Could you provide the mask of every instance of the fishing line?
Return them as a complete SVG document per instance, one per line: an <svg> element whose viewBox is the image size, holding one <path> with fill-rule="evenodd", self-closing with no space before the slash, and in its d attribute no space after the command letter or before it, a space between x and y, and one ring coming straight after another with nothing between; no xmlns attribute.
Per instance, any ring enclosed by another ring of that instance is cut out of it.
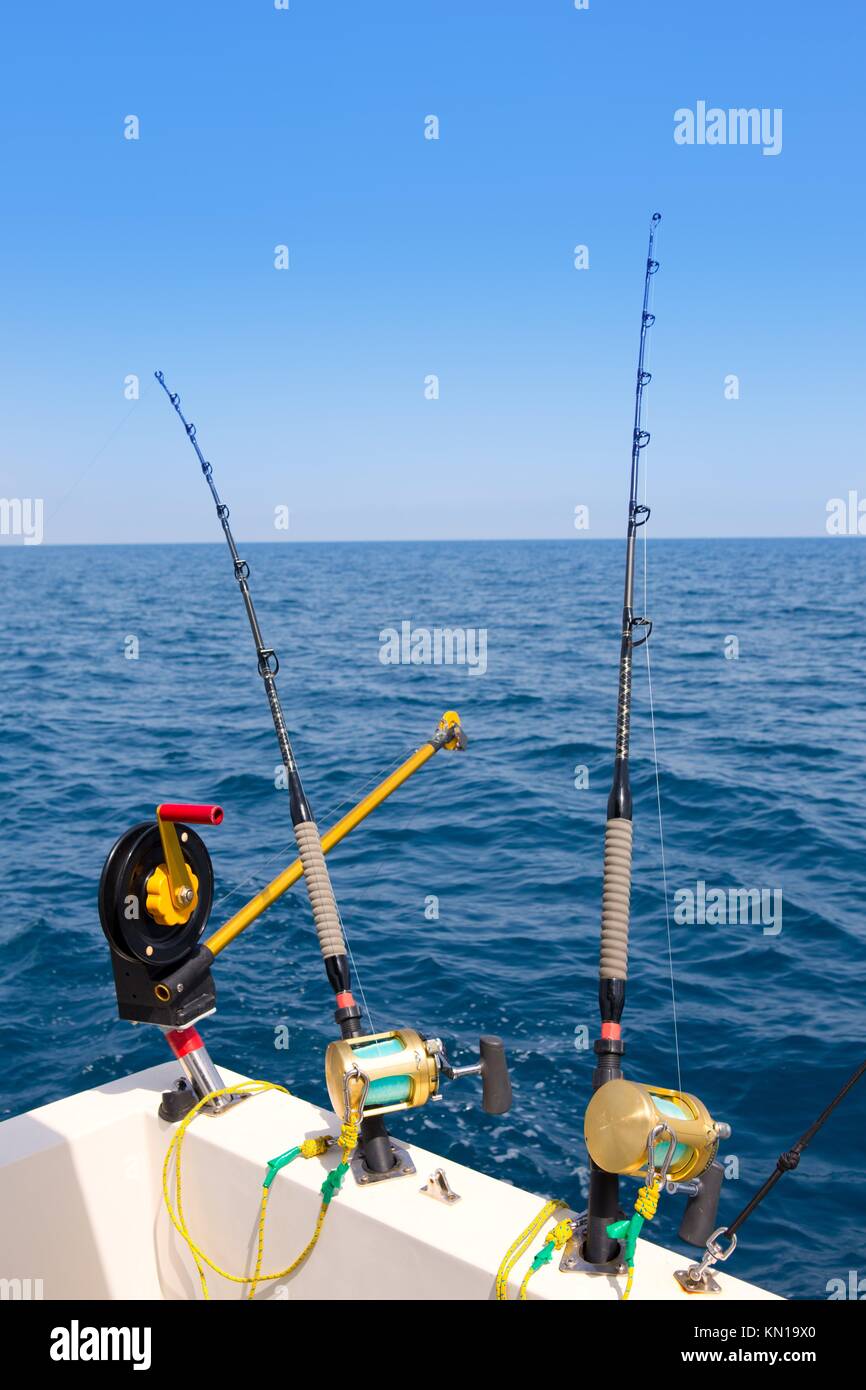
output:
<svg viewBox="0 0 866 1390"><path fill-rule="evenodd" d="M645 651L653 758L653 766L656 794L667 945L672 1014L678 1089L682 1091L681 1061L678 1034L678 1018L672 948L672 938L662 805L660 790L660 779L649 642L645 642ZM648 527L643 534L643 568L644 612L649 612L648 593ZM643 503L648 504L648 459L643 478ZM654 300L654 278L650 290L650 309ZM648 428L650 411L647 402L644 419ZM652 340L650 340L649 362L651 362Z"/></svg>
<svg viewBox="0 0 866 1390"><path fill-rule="evenodd" d="M678 1035L678 1021L674 971L672 951L672 941L663 821L657 748L650 657L647 642L646 660L654 768L659 830L660 847L669 970L678 1089L682 1091L681 1062ZM646 566L646 553L643 561ZM646 537L644 544L646 549Z"/></svg>
<svg viewBox="0 0 866 1390"><path fill-rule="evenodd" d="M341 926L351 967L354 974L365 1011L370 1022L371 1032L376 1033L376 1029L372 1014L369 1008L365 992L352 950L349 935L346 929L341 913L339 913ZM266 858L256 871L246 879L215 901L213 908L220 906L239 893L252 882L258 880L262 868L278 859L284 859L286 851L280 850ZM345 801L336 806L335 811L340 809L347 802ZM400 765L398 760L395 766Z"/></svg>
<svg viewBox="0 0 866 1390"><path fill-rule="evenodd" d="M278 850L266 858L255 872L220 897L214 900L212 911L239 893L251 883L258 880L261 869L274 862L278 859L284 859L289 849L288 844L285 848Z"/></svg>
<svg viewBox="0 0 866 1390"><path fill-rule="evenodd" d="M351 940L340 915L342 930L352 972L360 994L363 1008L369 1023L371 1035L378 1031L368 1002L361 975L352 950Z"/></svg>
<svg viewBox="0 0 866 1390"><path fill-rule="evenodd" d="M338 913L351 969L356 980L363 1007L369 1022L371 1034L377 1032L375 1021L370 1009L358 966L351 945L350 937L338 905ZM257 880L262 867L284 857L285 851L279 850L267 857L255 873L218 899L215 906L221 905L237 894L252 881ZM360 792L346 797L339 803L328 809L327 818L336 818L338 812L346 805L354 802L354 796L360 801L370 788L382 780L381 774L373 774L361 787ZM386 778L401 765L402 759L396 758L384 774ZM413 829L412 823L404 829Z"/></svg>
<svg viewBox="0 0 866 1390"><path fill-rule="evenodd" d="M391 775L401 764L403 759L399 756L386 770L384 774L380 773L374 774L364 783L358 791L345 797L341 802L334 806L329 806L324 819L332 819L346 805L354 804L354 800L360 801L366 795L367 791Z"/></svg>
<svg viewBox="0 0 866 1390"><path fill-rule="evenodd" d="M370 1021L371 1033L376 1033L377 1031L361 980L361 975L351 948L351 942L348 933L343 925L344 936L351 967L358 986L364 1009ZM403 833L408 834L416 830L420 820L420 812L416 812L415 816L411 818L403 827Z"/></svg>
<svg viewBox="0 0 866 1390"><path fill-rule="evenodd" d="M61 495L55 506L47 514L46 520L53 518L72 494L80 485L84 479L105 452L109 445L120 432L141 402L142 390L134 402L90 459L65 493Z"/></svg>
<svg viewBox="0 0 866 1390"><path fill-rule="evenodd" d="M378 1032L367 999L363 985L360 971L358 967L352 950L350 937L343 923L343 932L352 971L358 987L364 1010L370 1022L370 1030L373 1035ZM404 834L416 830L419 819L419 813L403 827Z"/></svg>
<svg viewBox="0 0 866 1390"><path fill-rule="evenodd" d="M258 869L246 879L215 900L212 910L235 896L251 883L258 880L261 869L286 856L286 849L280 849L269 855L262 861ZM401 765L402 759L398 757L388 768L384 775L373 774L355 795L359 801L366 795L367 791L389 776ZM345 806L354 803L353 796L349 795L335 806L329 807L325 815L326 820L336 818L338 812Z"/></svg>

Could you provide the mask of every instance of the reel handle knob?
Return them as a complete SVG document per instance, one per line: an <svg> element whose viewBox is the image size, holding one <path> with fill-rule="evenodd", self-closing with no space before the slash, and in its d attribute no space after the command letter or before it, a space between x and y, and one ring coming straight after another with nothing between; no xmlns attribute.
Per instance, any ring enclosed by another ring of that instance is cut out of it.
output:
<svg viewBox="0 0 866 1390"><path fill-rule="evenodd" d="M174 822L186 822L194 824L204 824L219 825L223 819L223 810L219 805L201 804L163 803L157 807L158 818L163 821Z"/></svg>
<svg viewBox="0 0 866 1390"><path fill-rule="evenodd" d="M483 1035L479 1041L479 1050L481 1062L482 1090L482 1107L485 1112L492 1114L505 1114L510 1110L512 1103L512 1090L504 1044L501 1038L491 1035Z"/></svg>
<svg viewBox="0 0 866 1390"><path fill-rule="evenodd" d="M708 1238L718 1227L717 1214L724 1174L722 1165L714 1161L698 1179L698 1192L688 1200L678 1234L680 1239L689 1244L700 1248L705 1246Z"/></svg>

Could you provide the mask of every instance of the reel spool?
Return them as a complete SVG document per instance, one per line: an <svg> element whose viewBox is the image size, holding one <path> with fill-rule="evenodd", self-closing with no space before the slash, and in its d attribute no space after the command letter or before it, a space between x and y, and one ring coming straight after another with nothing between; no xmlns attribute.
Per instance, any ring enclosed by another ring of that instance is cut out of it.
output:
<svg viewBox="0 0 866 1390"><path fill-rule="evenodd" d="M359 1074L367 1083L363 1106L364 1116L380 1115L423 1105L438 1092L439 1068L436 1057L418 1033L411 1029L400 1029L384 1033L333 1042L327 1047L325 1063L327 1089L334 1111L341 1116L345 1114L349 1078Z"/></svg>
<svg viewBox="0 0 866 1390"><path fill-rule="evenodd" d="M650 1140L657 1127L663 1127L668 1137L660 1137L653 1146L654 1164L670 1182L682 1183L697 1177L710 1167L716 1155L720 1138L730 1136L730 1127L714 1121L703 1102L691 1094L617 1078L605 1083L593 1095L585 1114L585 1141L591 1157L598 1167L610 1173L634 1176L646 1173ZM671 1131L677 1140L671 1154Z"/></svg>
<svg viewBox="0 0 866 1390"><path fill-rule="evenodd" d="M217 825L223 817L220 808L159 806L156 822L140 822L118 838L104 863L98 897L100 921L111 951L120 1018L169 1027L184 1026L216 1007L213 982L209 974L186 999L171 1003L159 996L159 978L190 958L206 926L213 899L213 872L209 852L200 837L174 813L184 811L192 819Z"/></svg>
<svg viewBox="0 0 866 1390"><path fill-rule="evenodd" d="M365 1084L362 1103L363 1116L370 1117L418 1107L439 1096L441 1075L453 1080L470 1075L480 1075L482 1079L482 1106L488 1113L505 1114L511 1106L511 1088L502 1039L488 1036L480 1038L478 1063L456 1068L451 1065L440 1038L426 1038L411 1028L400 1028L386 1032L331 1042L327 1048L325 1060L326 1083L334 1112L343 1119L347 1113L350 1082L360 1078Z"/></svg>

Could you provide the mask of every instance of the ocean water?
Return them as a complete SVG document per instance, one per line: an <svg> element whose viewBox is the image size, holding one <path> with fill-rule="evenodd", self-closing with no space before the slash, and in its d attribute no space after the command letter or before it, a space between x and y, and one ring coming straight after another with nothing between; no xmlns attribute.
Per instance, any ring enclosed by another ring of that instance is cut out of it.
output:
<svg viewBox="0 0 866 1390"><path fill-rule="evenodd" d="M621 542L580 541L242 546L265 635L281 656L280 688L308 795L323 828L431 733L445 708L459 709L471 744L465 754L442 752L329 857L362 994L377 1029L407 1023L443 1036L457 1060L469 1061L480 1032L500 1032L509 1051L516 1103L508 1117L485 1117L474 1080L448 1086L445 1103L394 1119L395 1132L540 1193L582 1204L588 1175L581 1120L590 1092L596 984L603 823L611 769L623 552ZM651 659L669 897L694 886L765 889L783 910L770 921L671 924L681 1081L733 1127L721 1218L731 1219L858 1062L864 1049L866 814L864 803L866 659L859 608L866 586L866 548L854 538L826 540L650 542ZM2 548L0 814L2 1115L10 1115L167 1058L159 1031L117 1022L109 959L95 908L100 866L115 837L166 799L219 801L225 823L206 833L217 877L212 926L223 920L294 855L286 795L274 787L277 748L226 550L213 546ZM332 1005L301 884L217 960L218 1013L201 1027L215 1060L325 1102L321 1050L333 1034ZM729 1270L794 1298L826 1298L828 1282L863 1269L866 1085L837 1112L802 1161L745 1227ZM629 1075L675 1087L677 1063L645 660L637 653L632 747L636 837L631 969L625 1024ZM401 624L487 629L487 668L382 664L380 631ZM673 1245L683 1199L663 1199L654 1236Z"/></svg>

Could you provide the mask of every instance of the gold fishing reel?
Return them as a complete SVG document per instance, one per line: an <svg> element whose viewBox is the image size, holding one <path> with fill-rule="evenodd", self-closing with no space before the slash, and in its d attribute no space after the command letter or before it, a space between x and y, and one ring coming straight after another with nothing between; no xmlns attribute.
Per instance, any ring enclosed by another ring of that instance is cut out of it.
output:
<svg viewBox="0 0 866 1390"><path fill-rule="evenodd" d="M720 1139L730 1137L730 1126L714 1120L704 1103L692 1094L618 1078L605 1083L593 1095L585 1114L585 1140L589 1154L598 1167L610 1173L633 1176L646 1174L649 1161L669 1182L684 1183L704 1173L714 1161Z"/></svg>
<svg viewBox="0 0 866 1390"><path fill-rule="evenodd" d="M331 1042L326 1050L325 1067L327 1088L334 1112L344 1119L351 1108L350 1101L359 1079L363 1084L361 1107L364 1118L419 1107L440 1096L441 1076L451 1080L478 1074L482 1080L482 1107L490 1114L504 1114L510 1108L512 1096L504 1047L500 1038L488 1036L479 1039L479 1062L461 1067L452 1066L440 1038L425 1038L413 1028L400 1028L385 1032Z"/></svg>

